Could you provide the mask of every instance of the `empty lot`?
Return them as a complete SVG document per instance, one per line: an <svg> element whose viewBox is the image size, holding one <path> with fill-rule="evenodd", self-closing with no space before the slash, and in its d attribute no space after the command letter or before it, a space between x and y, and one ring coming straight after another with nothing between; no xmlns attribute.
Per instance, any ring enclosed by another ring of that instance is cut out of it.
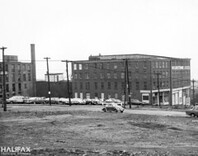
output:
<svg viewBox="0 0 198 156"><path fill-rule="evenodd" d="M4 113L1 109L0 134L1 138L0 146L27 146L31 147L32 155L52 154L63 155L82 155L86 152L90 155L118 155L125 154L144 155L148 154L153 155L198 155L198 118L191 118L186 116L184 112L166 111L162 111L157 109L149 110L139 108L139 109L126 110L123 114L119 113L105 113L101 111L101 106L66 106L56 105L52 106L36 105L8 105L8 111Z"/></svg>

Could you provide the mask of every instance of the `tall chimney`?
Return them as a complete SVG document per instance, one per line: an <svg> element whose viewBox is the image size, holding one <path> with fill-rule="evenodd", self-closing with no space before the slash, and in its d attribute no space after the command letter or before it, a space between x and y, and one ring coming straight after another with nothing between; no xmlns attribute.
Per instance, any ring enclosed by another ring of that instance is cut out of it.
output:
<svg viewBox="0 0 198 156"><path fill-rule="evenodd" d="M36 96L36 65L35 50L35 44L31 44L30 47L31 45L31 57L32 71L32 93L33 95L31 96Z"/></svg>

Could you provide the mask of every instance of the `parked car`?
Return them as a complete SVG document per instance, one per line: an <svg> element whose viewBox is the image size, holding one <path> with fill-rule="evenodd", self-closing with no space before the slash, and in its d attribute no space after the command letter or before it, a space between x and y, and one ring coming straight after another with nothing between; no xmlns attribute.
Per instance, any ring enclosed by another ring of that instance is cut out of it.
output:
<svg viewBox="0 0 198 156"><path fill-rule="evenodd" d="M24 103L25 97L23 96L14 96L6 100L7 103L14 103L12 104L17 103Z"/></svg>
<svg viewBox="0 0 198 156"><path fill-rule="evenodd" d="M195 106L190 109L186 111L186 114L193 117L198 117L198 106Z"/></svg>
<svg viewBox="0 0 198 156"><path fill-rule="evenodd" d="M25 103L30 104L44 104L45 102L45 97L30 97L26 99L25 102Z"/></svg>
<svg viewBox="0 0 198 156"><path fill-rule="evenodd" d="M143 102L142 102L137 99L131 99L131 104L134 105L143 105Z"/></svg>
<svg viewBox="0 0 198 156"><path fill-rule="evenodd" d="M113 98L112 98L105 100L103 104L104 105L114 103L118 105L123 107L123 102L121 100Z"/></svg>
<svg viewBox="0 0 198 156"><path fill-rule="evenodd" d="M115 103L107 103L109 104L105 104L104 107L103 109L102 107L102 111L107 112L119 112L123 113L124 112L124 108L121 106Z"/></svg>
<svg viewBox="0 0 198 156"><path fill-rule="evenodd" d="M103 101L100 99L94 98L96 99L85 99L85 104L88 105L102 105Z"/></svg>

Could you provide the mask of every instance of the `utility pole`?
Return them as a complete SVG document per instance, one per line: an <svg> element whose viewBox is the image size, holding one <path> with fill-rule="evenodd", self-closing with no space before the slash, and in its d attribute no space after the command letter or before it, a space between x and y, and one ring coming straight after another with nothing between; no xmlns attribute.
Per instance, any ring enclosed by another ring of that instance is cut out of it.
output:
<svg viewBox="0 0 198 156"><path fill-rule="evenodd" d="M170 72L169 70L170 74L170 81L169 79L170 83L170 94L169 97L170 95L169 100L169 105L172 106L172 87L173 89L172 84L172 61L170 59L170 66L169 64L170 68Z"/></svg>
<svg viewBox="0 0 198 156"><path fill-rule="evenodd" d="M128 94L129 100L128 98L129 105L130 110L131 108L131 98L130 87L129 76L128 65L128 61L126 58L126 76L127 84Z"/></svg>
<svg viewBox="0 0 198 156"><path fill-rule="evenodd" d="M70 61L66 60L63 60L61 61L66 63L66 68L67 82L67 89L69 101L69 106L71 106L71 102L70 89L69 79L68 68L68 62Z"/></svg>
<svg viewBox="0 0 198 156"><path fill-rule="evenodd" d="M6 97L6 86L5 73L5 63L4 50L8 48L7 47L3 47L1 48L0 48L2 51L2 58L3 62L2 60L3 66L3 103L4 111L7 111Z"/></svg>
<svg viewBox="0 0 198 156"><path fill-rule="evenodd" d="M152 61L150 61L150 105L154 104L153 103L153 94L152 89L153 91L153 83L152 70Z"/></svg>
<svg viewBox="0 0 198 156"><path fill-rule="evenodd" d="M193 86L193 106L195 106L195 85L194 87L195 80L194 79L192 80Z"/></svg>
<svg viewBox="0 0 198 156"><path fill-rule="evenodd" d="M160 100L160 86L159 75L162 73L156 73L157 75L157 81L158 95L158 99L159 107L161 107Z"/></svg>
<svg viewBox="0 0 198 156"><path fill-rule="evenodd" d="M47 65L47 71L48 85L48 91L49 103L51 107L51 94L50 83L49 72L49 68L48 59L51 59L48 57L43 58L46 59Z"/></svg>

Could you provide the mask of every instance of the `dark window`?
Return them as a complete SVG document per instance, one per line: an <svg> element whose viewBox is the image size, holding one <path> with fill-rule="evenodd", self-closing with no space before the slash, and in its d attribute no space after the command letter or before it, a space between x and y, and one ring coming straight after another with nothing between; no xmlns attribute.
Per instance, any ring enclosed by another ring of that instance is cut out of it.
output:
<svg viewBox="0 0 198 156"><path fill-rule="evenodd" d="M6 92L9 92L9 84L6 84Z"/></svg>
<svg viewBox="0 0 198 156"><path fill-rule="evenodd" d="M144 82L144 90L147 90L147 82Z"/></svg>
<svg viewBox="0 0 198 156"><path fill-rule="evenodd" d="M26 74L23 74L23 81L26 81Z"/></svg>
<svg viewBox="0 0 198 156"><path fill-rule="evenodd" d="M83 84L84 83L80 82L80 89L83 89Z"/></svg>
<svg viewBox="0 0 198 156"><path fill-rule="evenodd" d="M114 89L116 89L117 91L118 87L118 83L116 82L114 82Z"/></svg>
<svg viewBox="0 0 198 156"><path fill-rule="evenodd" d="M136 90L139 90L139 82L136 82Z"/></svg>
<svg viewBox="0 0 198 156"><path fill-rule="evenodd" d="M28 73L28 81L31 81L31 75L32 74Z"/></svg>
<svg viewBox="0 0 198 156"><path fill-rule="evenodd" d="M15 92L16 91L15 84L12 84L12 91Z"/></svg>
<svg viewBox="0 0 198 156"><path fill-rule="evenodd" d="M108 89L111 89L111 82L108 82Z"/></svg>
<svg viewBox="0 0 198 156"><path fill-rule="evenodd" d="M96 81L94 84L95 86L96 91L98 88L98 83Z"/></svg>
<svg viewBox="0 0 198 156"><path fill-rule="evenodd" d="M86 89L89 90L90 88L90 83L88 82L86 82Z"/></svg>
<svg viewBox="0 0 198 156"><path fill-rule="evenodd" d="M104 89L104 82L101 82L101 89Z"/></svg>

